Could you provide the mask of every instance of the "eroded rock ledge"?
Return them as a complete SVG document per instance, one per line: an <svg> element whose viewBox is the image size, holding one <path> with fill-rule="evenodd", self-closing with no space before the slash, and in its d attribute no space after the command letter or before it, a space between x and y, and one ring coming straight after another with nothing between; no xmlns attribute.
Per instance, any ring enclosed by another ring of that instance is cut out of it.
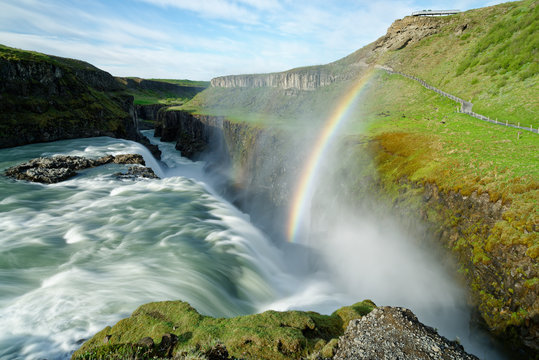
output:
<svg viewBox="0 0 539 360"><path fill-rule="evenodd" d="M434 329L419 322L417 318L410 310L398 307L379 307L364 317L350 321L344 335L339 338L338 347L334 360L371 359L396 359L403 360L434 359L464 359L469 360L478 359L474 356L466 353L461 345L438 334Z"/></svg>
<svg viewBox="0 0 539 360"><path fill-rule="evenodd" d="M308 359L477 359L465 352L461 346L442 337L433 329L421 324L410 310L390 307L377 308L371 301L367 300L349 306L342 307L330 315L323 315L313 312L293 311L279 312L270 310L260 314L241 316L233 318L217 318L201 315L187 303L180 301L171 301L151 303L141 306L128 318L120 321L112 327L107 327L98 333L73 354L72 359L103 359L108 358L137 359L156 358L225 360L232 359L269 359L273 360Z"/></svg>
<svg viewBox="0 0 539 360"><path fill-rule="evenodd" d="M135 164L144 166L145 162L142 156L138 154L122 154L120 155L107 155L97 159L90 159L78 156L65 156L61 155L52 157L40 157L18 165L6 169L5 175L16 179L49 184L60 182L77 175L76 171L99 166L111 163L118 164ZM144 167L137 167L138 169L130 168L126 174L119 173L115 175L121 178L132 178L136 177L153 178L158 178L155 174L152 169Z"/></svg>

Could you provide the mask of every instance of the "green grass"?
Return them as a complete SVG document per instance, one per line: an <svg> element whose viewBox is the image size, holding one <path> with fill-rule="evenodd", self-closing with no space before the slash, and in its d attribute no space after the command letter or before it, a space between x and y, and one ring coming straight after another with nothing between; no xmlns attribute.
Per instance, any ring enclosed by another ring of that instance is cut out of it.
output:
<svg viewBox="0 0 539 360"><path fill-rule="evenodd" d="M526 210L531 205L536 205L539 197L539 135L529 132L489 123L456 112L455 103L424 88L416 82L397 75L390 75L379 73L369 91L362 100L363 107L355 122L351 123L347 131L353 134L354 126L359 124L363 128L368 123L366 135L379 140L389 153L395 154L394 159L382 164L382 170L391 173L391 177L395 179L406 177L413 181L435 183L442 189L449 191L458 191L466 195L475 191L489 194L493 203L501 198L504 203L512 204L511 208L524 216ZM532 212L525 216L529 227L535 220L536 214Z"/></svg>
<svg viewBox="0 0 539 360"><path fill-rule="evenodd" d="M157 79L151 78L153 79L148 79L150 80L164 82L186 87L197 87L206 88L210 86L210 82L208 81L201 81L182 79Z"/></svg>
<svg viewBox="0 0 539 360"><path fill-rule="evenodd" d="M33 51L18 49L6 46L0 44L0 58L3 58L7 60L21 61L44 62L51 63L63 67L69 67L74 69L93 70L100 71L96 67L86 62L74 59L64 58L49 55Z"/></svg>
<svg viewBox="0 0 539 360"><path fill-rule="evenodd" d="M225 88L211 87L198 94L190 101L182 106L169 108L172 110L184 110L199 114L225 116L230 120L236 122L248 122L254 124L289 129L296 129L306 126L320 126L333 109L333 105L341 98L352 85L352 81L343 81L312 91L286 90L275 88Z"/></svg>
<svg viewBox="0 0 539 360"><path fill-rule="evenodd" d="M536 35L539 31L539 7L535 0L528 0L502 4L497 6L465 12L454 16L425 20L442 24L440 32L398 51L391 51L383 55L378 61L387 63L395 69L418 77L439 88L456 96L473 102L475 112L502 121L537 128L539 124L539 97L534 95L539 93L539 39ZM465 25L467 29L458 36L457 29Z"/></svg>
<svg viewBox="0 0 539 360"><path fill-rule="evenodd" d="M367 314L376 306L367 300L338 310L330 315L323 315L313 312L290 311L284 312L269 311L259 314L228 318L215 318L201 315L187 303L179 301L171 301L145 304L136 310L131 317L122 320L112 327L104 328L72 355L74 359L118 358L144 354L135 344L144 337L151 337L157 345L152 350L151 356L164 356L159 351L159 342L163 334L170 333L178 335L178 342L174 349L174 354L178 356L185 353L204 352L219 342L225 345L230 355L236 358L269 359L282 360L303 358L315 352L331 353L329 346L334 347L337 343L332 340L343 334L349 321ZM103 341L108 336L108 342Z"/></svg>
<svg viewBox="0 0 539 360"><path fill-rule="evenodd" d="M134 97L134 104L139 105L161 104L172 105L179 105L184 104L205 88L209 86L209 82L184 80L154 79L147 80L138 78L117 78L119 82L128 87L128 93ZM163 88L159 83L164 83L176 85L176 86Z"/></svg>

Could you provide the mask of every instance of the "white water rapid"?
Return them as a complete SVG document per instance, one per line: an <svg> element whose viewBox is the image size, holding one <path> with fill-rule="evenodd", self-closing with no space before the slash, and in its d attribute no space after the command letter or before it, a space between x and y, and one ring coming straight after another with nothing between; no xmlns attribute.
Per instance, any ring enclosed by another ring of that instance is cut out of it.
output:
<svg viewBox="0 0 539 360"><path fill-rule="evenodd" d="M0 176L0 359L67 359L81 343L106 326L130 315L138 306L151 301L185 300L202 313L215 316L230 316L257 312L269 309L284 310L292 308L330 313L339 307L369 298L382 305L403 305L419 309L419 319L441 330L449 339L459 336L466 349L482 357L495 358L488 350L488 346L470 338L470 333L461 327L468 322L469 314L450 279L440 275L436 264L421 261L426 254L414 252L371 224L350 228L337 227L331 237L331 242L313 244L314 250L306 259L307 246L275 244L249 222L249 218L216 194L205 177L202 163L195 163L181 157L172 144L160 143L162 162L156 161L145 148L133 142L103 137L30 145L0 150L0 170L36 157L58 154L79 155L95 158L108 154L139 153L162 179L156 180L119 180L112 175L127 166L111 164L82 171L74 178L57 184L47 185L17 181ZM381 253L377 242L382 238L395 243L392 254ZM426 291L424 304L413 304L419 297L409 293ZM358 233L363 242L360 249L356 241ZM363 251L370 250L368 258Z"/></svg>

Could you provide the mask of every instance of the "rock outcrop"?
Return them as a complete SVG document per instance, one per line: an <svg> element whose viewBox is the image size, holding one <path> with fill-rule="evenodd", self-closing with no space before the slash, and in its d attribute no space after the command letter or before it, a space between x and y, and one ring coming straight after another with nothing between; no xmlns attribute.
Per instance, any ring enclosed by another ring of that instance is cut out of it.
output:
<svg viewBox="0 0 539 360"><path fill-rule="evenodd" d="M287 133L231 121L224 117L193 114L185 111L160 111L155 130L155 136L161 137L161 141L175 142L182 155L192 159L207 159L207 170L223 179L225 195L244 211L249 213L253 222L262 228L269 234L278 238L284 236L282 227L275 224L282 224L287 214L287 207L293 186L292 179L289 175L295 168L299 167L304 149L295 148L293 140ZM290 157L291 152L298 156Z"/></svg>
<svg viewBox="0 0 539 360"><path fill-rule="evenodd" d="M330 67L314 66L310 67L290 70L285 72L264 74L236 75L223 76L215 78L211 80L211 86L228 88L241 87L252 88L269 87L285 89L308 90L314 90L320 87L329 85L337 81L342 81L350 79L357 75L357 69L352 68L345 71L336 71Z"/></svg>
<svg viewBox="0 0 539 360"><path fill-rule="evenodd" d="M62 58L0 46L0 148L64 139L97 136L111 136L139 140L133 105L133 98L124 92L122 87L110 74L82 61Z"/></svg>
<svg viewBox="0 0 539 360"><path fill-rule="evenodd" d="M351 320L343 336L339 337L338 348L334 360L356 360L366 359L389 360L462 360L474 360L478 358L465 352L462 346L454 341L450 341L444 337L439 335L436 330L419 322L417 318L410 310L396 307L379 307L362 318Z"/></svg>
<svg viewBox="0 0 539 360"><path fill-rule="evenodd" d="M184 97L193 97L197 93L204 90L206 86L186 86L175 84L170 82L137 78L115 77L116 81L129 89L141 91L151 91L163 95L174 96L179 98Z"/></svg>
<svg viewBox="0 0 539 360"><path fill-rule="evenodd" d="M60 182L77 175L76 171L111 163L120 164L136 164L144 166L145 162L141 155L137 154L124 154L120 155L109 155L96 159L90 159L78 156L57 156L46 158L37 158L29 161L9 168L5 170L5 175L16 179L49 184ZM151 169L144 167L130 167L127 173L119 173L115 175L120 178L129 178L131 179L139 177L150 178L158 178Z"/></svg>
<svg viewBox="0 0 539 360"><path fill-rule="evenodd" d="M233 75L217 77L211 80L211 87L236 88L253 88L268 87L285 89L306 90L310 91L322 87L330 85L336 82L349 80L357 77L359 73L369 66L372 58L380 53L393 50L398 50L420 41L426 37L436 34L444 26L445 19L436 18L408 16L393 23L385 35L370 45L342 59L330 64L322 66L315 66L293 69L283 72L263 74Z"/></svg>
<svg viewBox="0 0 539 360"><path fill-rule="evenodd" d="M154 123L157 119L159 111L167 107L167 105L163 104L150 104L148 105L135 105L135 111L137 116L138 122L138 126L139 130L149 130L154 128Z"/></svg>

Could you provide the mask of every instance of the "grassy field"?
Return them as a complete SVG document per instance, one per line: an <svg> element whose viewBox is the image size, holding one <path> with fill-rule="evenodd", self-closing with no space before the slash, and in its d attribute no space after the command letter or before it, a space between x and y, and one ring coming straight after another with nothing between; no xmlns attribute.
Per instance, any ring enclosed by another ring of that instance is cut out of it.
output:
<svg viewBox="0 0 539 360"><path fill-rule="evenodd" d="M342 307L330 315L323 315L313 312L291 311L281 312L269 311L259 314L242 316L231 318L217 318L201 315L187 303L179 301L172 301L151 303L141 306L128 318L122 320L112 327L107 327L97 334L73 354L73 359L131 358L148 359L164 358L167 349L162 343L149 349L136 343L145 337L151 337L157 344L164 334L171 333L177 336L178 342L171 355L180 359L211 359L216 357L209 356L212 347L218 344L225 345L231 357L236 358L281 360L306 358L312 354L318 354L326 358L333 356L338 337L342 335L350 320L364 316L377 307L371 301L366 300L350 306Z"/></svg>
<svg viewBox="0 0 539 360"><path fill-rule="evenodd" d="M185 87L197 87L206 88L210 86L210 82L208 81L199 81L184 79L158 79L152 78L148 80L163 82L177 85Z"/></svg>
<svg viewBox="0 0 539 360"><path fill-rule="evenodd" d="M129 77L125 78L115 78L121 83L127 87L128 93L134 97L134 104L139 105L164 104L167 105L180 105L185 103L192 99L195 95L209 86L209 82L200 81L165 79L143 79L135 77Z"/></svg>
<svg viewBox="0 0 539 360"><path fill-rule="evenodd" d="M537 128L539 124L539 49L539 8L537 0L527 0L502 4L497 6L475 10L448 17L442 17L431 20L443 24L438 33L400 50L387 52L377 61L388 64L397 70L419 77L432 85L463 99L472 101L476 112L494 119L515 124Z"/></svg>
<svg viewBox="0 0 539 360"><path fill-rule="evenodd" d="M375 139L394 156L385 158L379 169L396 180L405 177L413 181L423 183L436 183L441 190L459 192L467 196L473 192L488 193L493 203L501 199L504 204L511 204L510 209L505 215L507 219L519 219L513 234L499 238L509 244L516 241L525 243L530 248L529 252L535 259L539 253L539 242L531 232L538 220L539 178L539 135L529 132L489 123L456 112L455 103L424 88L416 82L398 75L390 75L380 72L373 80L370 88L363 98L360 113L348 126L347 133L352 134L361 128L364 135ZM518 232L525 229L531 233Z"/></svg>

